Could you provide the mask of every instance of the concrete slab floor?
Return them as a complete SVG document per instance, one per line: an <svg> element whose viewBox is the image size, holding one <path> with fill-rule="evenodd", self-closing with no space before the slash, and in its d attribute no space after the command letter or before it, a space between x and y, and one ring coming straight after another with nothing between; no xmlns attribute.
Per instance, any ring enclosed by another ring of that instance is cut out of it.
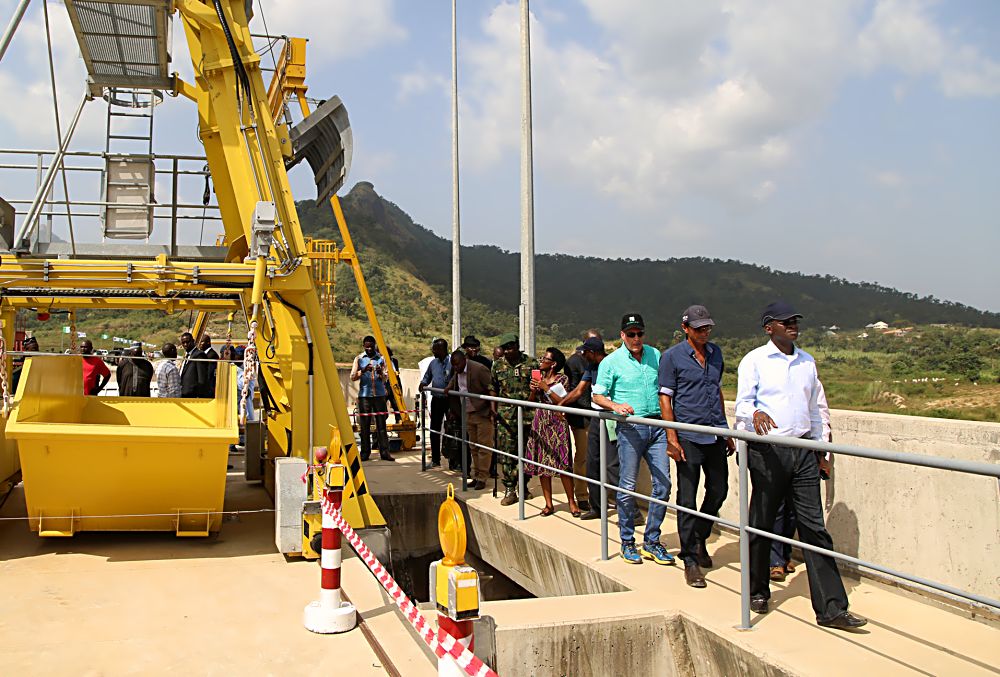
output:
<svg viewBox="0 0 1000 677"><path fill-rule="evenodd" d="M354 676L387 674L359 629L340 635L321 636L306 631L302 624L303 607L318 596L319 570L315 562L287 559L275 551L273 513L261 512L227 520L218 536L202 539L177 539L173 534L109 533L82 533L70 539L38 539L23 521L0 521L0 674L14 675L148 675L171 674L204 675L316 675L320 660L338 672ZM225 510L271 508L262 487L246 484L238 467L228 478ZM3 518L25 515L23 488L17 488L0 513ZM366 613L365 594L354 602Z"/></svg>
<svg viewBox="0 0 1000 677"><path fill-rule="evenodd" d="M538 540L540 547L550 547L624 584L631 592L591 596L557 597L484 603L483 613L493 616L498 623L524 627L549 622L565 623L598 617L644 616L659 609L665 615L677 613L793 674L829 675L863 671L869 674L1000 674L1000 629L869 580L845 578L853 610L871 620L865 629L852 633L822 628L814 623L804 565L784 583L772 584L772 610L767 616L753 616L753 632L738 632L740 582L737 539L729 534L715 535L708 545L716 566L707 573L709 588L698 591L684 584L683 566L627 565L618 558L617 523L611 525L610 561L599 561L600 521L581 522L570 517L560 488L555 496L556 516L543 518L538 515L544 504L533 481L532 490L537 497L528 503L525 522L517 521L517 505L502 508L489 485L485 491L461 493L459 474L437 469L421 474L419 454L401 454L397 463L367 464L366 471L373 493L439 493L452 481L459 499L470 510L481 511ZM679 549L674 516L668 515L663 525L665 545L675 554ZM546 590L530 590L541 598Z"/></svg>

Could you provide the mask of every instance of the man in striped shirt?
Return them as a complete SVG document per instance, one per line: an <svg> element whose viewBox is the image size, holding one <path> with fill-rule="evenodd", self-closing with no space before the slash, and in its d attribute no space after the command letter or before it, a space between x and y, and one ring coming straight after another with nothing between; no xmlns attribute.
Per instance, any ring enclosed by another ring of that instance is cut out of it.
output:
<svg viewBox="0 0 1000 677"><path fill-rule="evenodd" d="M161 352L164 359L158 363L156 371L156 378L158 393L158 397L171 398L181 398L181 382L180 373L176 365L177 350L174 344L168 342L163 344Z"/></svg>

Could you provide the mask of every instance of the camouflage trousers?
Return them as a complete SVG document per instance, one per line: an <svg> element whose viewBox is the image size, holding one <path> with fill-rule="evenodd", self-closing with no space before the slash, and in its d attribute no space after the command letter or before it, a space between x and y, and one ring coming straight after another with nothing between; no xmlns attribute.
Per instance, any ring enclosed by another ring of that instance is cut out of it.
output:
<svg viewBox="0 0 1000 677"><path fill-rule="evenodd" d="M518 477L517 466L518 439L516 413L512 417L508 418L502 415L497 416L497 449L510 454L514 457L499 455L497 459L502 483L506 489L517 489L517 481ZM527 445L531 425L526 423L523 427L523 442Z"/></svg>

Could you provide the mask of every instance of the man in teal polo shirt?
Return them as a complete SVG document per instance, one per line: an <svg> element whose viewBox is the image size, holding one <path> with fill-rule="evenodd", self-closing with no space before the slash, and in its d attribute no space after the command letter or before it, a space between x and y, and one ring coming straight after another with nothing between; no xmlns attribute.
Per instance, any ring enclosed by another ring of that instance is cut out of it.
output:
<svg viewBox="0 0 1000 677"><path fill-rule="evenodd" d="M660 418L658 387L659 351L651 346L644 346L644 322L640 314L630 313L622 317L621 330L622 346L602 361L598 369L597 379L592 388L592 402L598 406L624 416ZM671 482L665 429L645 424L624 422L617 425L617 437L620 466L620 487L634 492L640 457L645 460L651 472L653 498L664 501L669 497ZM644 557L662 565L670 565L676 562L659 541L661 533L660 526L665 515L665 506L650 502L643 545L637 550L634 531L635 498L623 492L618 492L617 503L623 561L632 564L641 564Z"/></svg>

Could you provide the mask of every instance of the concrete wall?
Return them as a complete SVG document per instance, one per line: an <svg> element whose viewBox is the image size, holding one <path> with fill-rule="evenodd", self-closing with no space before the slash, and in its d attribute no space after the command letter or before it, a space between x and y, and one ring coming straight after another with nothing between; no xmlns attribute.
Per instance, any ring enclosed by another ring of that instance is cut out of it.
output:
<svg viewBox="0 0 1000 677"><path fill-rule="evenodd" d="M833 475L823 486L827 523L838 551L988 596L1000 599L1000 485L996 479L846 456L836 457ZM1000 463L1000 424L838 410L830 412L835 442L947 458ZM730 493L721 516L737 521L738 515L736 462L730 465ZM730 405L727 412L730 422L735 419Z"/></svg>

